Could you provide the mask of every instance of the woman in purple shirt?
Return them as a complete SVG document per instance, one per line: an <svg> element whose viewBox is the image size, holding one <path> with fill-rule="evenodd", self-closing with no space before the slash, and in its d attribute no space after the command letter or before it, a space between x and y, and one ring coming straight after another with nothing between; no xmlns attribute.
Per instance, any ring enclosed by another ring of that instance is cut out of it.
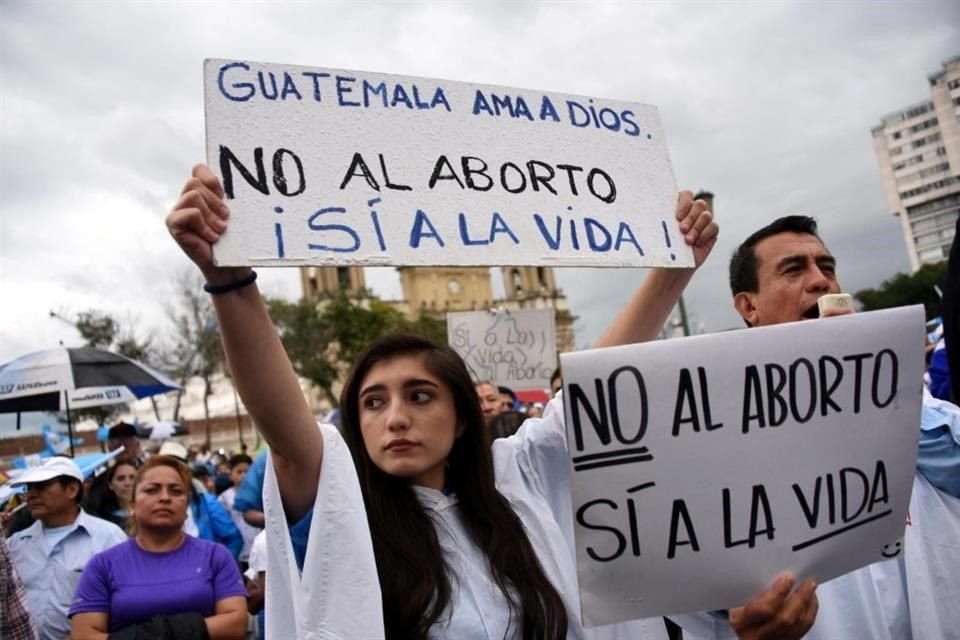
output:
<svg viewBox="0 0 960 640"><path fill-rule="evenodd" d="M204 628L211 640L244 639L247 620L246 591L238 568L229 551L220 545L184 534L183 529L188 507L189 470L176 459L168 456L154 456L137 471L131 514L135 534L133 538L93 557L83 571L70 611L72 621L71 636L74 640L106 640L109 635L141 625L170 637L203 636Z"/></svg>

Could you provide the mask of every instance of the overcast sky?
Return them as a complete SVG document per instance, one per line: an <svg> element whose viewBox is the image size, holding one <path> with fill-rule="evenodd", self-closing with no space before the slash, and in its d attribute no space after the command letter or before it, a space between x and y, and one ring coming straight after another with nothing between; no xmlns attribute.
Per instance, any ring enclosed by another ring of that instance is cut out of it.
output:
<svg viewBox="0 0 960 640"><path fill-rule="evenodd" d="M930 96L926 76L960 49L960 2L910 2L696 3L400 3L2 2L0 17L0 363L33 350L80 343L76 331L49 316L50 309L72 314L94 308L137 321L140 334L162 334L167 321L162 310L186 264L162 224L193 164L204 159L202 60L215 57L375 71L538 89L654 104L660 107L678 183L683 187L713 190L722 231L714 256L692 283L686 300L695 322L708 332L738 326L726 285L725 266L734 245L754 229L787 212L817 215L829 248L838 256L842 286L853 293L909 268L898 221L887 210L869 130L884 115ZM593 270L558 270L557 278L575 315L578 346L594 341L630 292L624 281ZM266 293L295 299L300 293L295 269L261 270ZM398 298L400 285L393 269L368 270L368 284L383 298ZM628 280L638 283L644 272L631 270Z"/></svg>

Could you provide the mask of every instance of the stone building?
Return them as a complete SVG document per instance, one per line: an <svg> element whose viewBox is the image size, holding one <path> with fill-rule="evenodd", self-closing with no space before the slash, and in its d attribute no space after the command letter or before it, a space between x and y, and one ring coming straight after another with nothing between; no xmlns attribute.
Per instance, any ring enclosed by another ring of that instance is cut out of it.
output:
<svg viewBox="0 0 960 640"><path fill-rule="evenodd" d="M499 267L506 295L498 300L494 297L490 269L486 267L468 267L443 266L439 267L398 267L403 299L395 301L385 301L413 319L422 313L442 319L447 311L483 310L492 308L509 309L553 309L555 313L557 352L574 351L574 317L570 312L565 295L556 285L553 270L548 267ZM360 300L370 297L361 267L301 267L301 280L304 299L319 301L345 287L350 296Z"/></svg>

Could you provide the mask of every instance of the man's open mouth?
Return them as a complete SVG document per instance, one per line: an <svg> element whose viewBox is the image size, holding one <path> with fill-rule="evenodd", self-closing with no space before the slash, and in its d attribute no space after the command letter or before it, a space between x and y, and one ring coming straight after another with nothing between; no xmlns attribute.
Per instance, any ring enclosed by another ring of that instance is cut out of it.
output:
<svg viewBox="0 0 960 640"><path fill-rule="evenodd" d="M803 318L808 319L816 319L820 317L819 308L818 304L816 302L810 307L802 314Z"/></svg>

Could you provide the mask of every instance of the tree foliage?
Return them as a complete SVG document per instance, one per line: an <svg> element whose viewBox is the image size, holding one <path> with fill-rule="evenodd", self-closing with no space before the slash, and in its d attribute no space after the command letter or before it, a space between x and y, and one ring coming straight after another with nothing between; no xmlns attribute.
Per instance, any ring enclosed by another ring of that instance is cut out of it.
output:
<svg viewBox="0 0 960 640"><path fill-rule="evenodd" d="M947 262L933 264L925 264L915 273L911 275L900 273L882 283L878 288L859 291L854 295L866 311L918 304L924 304L927 320L940 315L941 301L935 287L941 285L945 278Z"/></svg>
<svg viewBox="0 0 960 640"><path fill-rule="evenodd" d="M167 307L167 315L173 327L169 348L166 352L166 369L179 379L180 386L172 420L178 420L183 390L191 377L200 377L204 384L203 400L206 424L206 443L210 443L209 398L213 394L212 385L214 375L222 369L225 359L220 340L219 328L211 299L202 289L202 280L198 273L188 272L178 278L175 304Z"/></svg>
<svg viewBox="0 0 960 640"><path fill-rule="evenodd" d="M315 304L302 300L296 303L292 303L279 299L267 299L270 314L278 330L279 335L296 372L314 384L335 405L335 395L332 389L338 375L334 357L331 351L331 333L322 321Z"/></svg>
<svg viewBox="0 0 960 640"><path fill-rule="evenodd" d="M302 300L296 303L274 299L268 300L268 306L282 341L296 372L316 385L333 405L338 405L333 388L336 382L343 377L365 348L377 337L393 332L410 332L425 336L439 343L446 342L446 325L444 321L421 315L414 321L409 321L402 312L377 299L371 299L362 304L349 297L343 289L331 299L319 305Z"/></svg>
<svg viewBox="0 0 960 640"><path fill-rule="evenodd" d="M88 347L109 349L113 343L120 329L118 321L108 314L95 310L89 310L78 313L73 323Z"/></svg>
<svg viewBox="0 0 960 640"><path fill-rule="evenodd" d="M62 320L75 327L84 341L84 346L94 348L109 350L152 366L157 358L157 352L151 337L142 338L137 336L135 328L136 323L134 319L120 320L100 310L92 309L79 312L71 318L61 313L51 312L51 316ZM114 415L126 409L126 404L116 404L71 411L77 420L92 419L101 424L108 422ZM156 404L154 408L156 415Z"/></svg>

